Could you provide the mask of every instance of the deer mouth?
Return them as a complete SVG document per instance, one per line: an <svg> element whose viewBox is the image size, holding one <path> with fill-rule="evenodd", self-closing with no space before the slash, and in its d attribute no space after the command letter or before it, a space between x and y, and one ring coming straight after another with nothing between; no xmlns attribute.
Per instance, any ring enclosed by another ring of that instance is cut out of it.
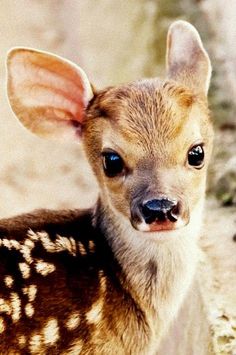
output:
<svg viewBox="0 0 236 355"><path fill-rule="evenodd" d="M134 228L139 231L144 232L165 232L177 230L182 228L186 226L189 222L189 214L186 214L186 215L176 221L171 221L167 220L163 221L157 220L149 224L147 223L143 220L131 220L131 223Z"/></svg>
<svg viewBox="0 0 236 355"><path fill-rule="evenodd" d="M190 215L189 210L186 205L180 202L176 203L176 202L168 199L164 199L158 200L155 199L140 208L135 207L132 209L131 207L131 223L134 228L139 231L144 232L165 232L176 230L181 228L185 226L189 223ZM148 210L146 207L147 204Z"/></svg>

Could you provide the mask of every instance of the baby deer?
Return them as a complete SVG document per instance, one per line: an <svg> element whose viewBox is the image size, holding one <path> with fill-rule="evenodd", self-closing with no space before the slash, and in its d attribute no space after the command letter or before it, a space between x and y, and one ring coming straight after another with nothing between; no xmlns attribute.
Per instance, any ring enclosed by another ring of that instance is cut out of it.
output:
<svg viewBox="0 0 236 355"><path fill-rule="evenodd" d="M41 211L0 221L0 354L155 354L160 342L177 313L192 282L198 260L198 250L197 243L204 199L207 168L212 148L213 132L207 105L207 94L211 71L210 61L195 28L183 21L177 21L170 27L167 40L167 80L146 79L96 92L91 86L84 72L74 64L54 55L30 49L16 48L9 53L7 64L8 70L8 95L13 111L25 127L40 136L81 140L89 161L100 186L100 195L93 209L80 211Z"/></svg>

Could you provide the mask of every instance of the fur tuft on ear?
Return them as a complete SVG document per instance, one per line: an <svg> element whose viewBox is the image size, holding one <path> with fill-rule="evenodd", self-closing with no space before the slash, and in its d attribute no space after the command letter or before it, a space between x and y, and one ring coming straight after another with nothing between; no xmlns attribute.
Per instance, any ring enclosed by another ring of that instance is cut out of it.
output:
<svg viewBox="0 0 236 355"><path fill-rule="evenodd" d="M195 91L207 95L208 92L211 74L211 64L207 53L204 48L200 37L196 29L186 21L176 21L169 28L167 39L167 51L166 60L168 77L181 83L189 87Z"/></svg>
<svg viewBox="0 0 236 355"><path fill-rule="evenodd" d="M8 53L7 64L7 85L9 101L13 111L22 124L28 129L37 135L46 137L67 138L68 135L73 138L77 138L80 132L85 110L89 101L93 96L92 89L87 77L81 68L69 61L57 56L44 52L26 48L14 48Z"/></svg>

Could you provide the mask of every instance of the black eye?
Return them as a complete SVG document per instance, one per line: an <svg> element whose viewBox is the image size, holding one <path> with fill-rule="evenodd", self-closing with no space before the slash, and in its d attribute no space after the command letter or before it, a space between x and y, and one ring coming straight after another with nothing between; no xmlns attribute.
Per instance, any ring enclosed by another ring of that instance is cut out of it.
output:
<svg viewBox="0 0 236 355"><path fill-rule="evenodd" d="M193 147L192 147L190 151L188 153L188 161L189 165L194 166L199 168L203 166L204 156L204 150L202 145L197 145Z"/></svg>
<svg viewBox="0 0 236 355"><path fill-rule="evenodd" d="M103 166L106 176L110 177L114 177L122 173L124 168L124 164L122 159L117 153L113 152L104 152L102 153L103 159Z"/></svg>

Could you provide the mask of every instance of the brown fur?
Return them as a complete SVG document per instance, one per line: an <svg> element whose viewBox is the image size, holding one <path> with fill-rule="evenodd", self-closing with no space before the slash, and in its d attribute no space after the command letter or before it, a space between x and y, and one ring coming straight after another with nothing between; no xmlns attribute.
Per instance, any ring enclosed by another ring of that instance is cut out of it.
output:
<svg viewBox="0 0 236 355"><path fill-rule="evenodd" d="M186 153L199 137L198 132L193 130L194 125L199 126L201 138L206 147L206 154L205 165L207 166L211 152L212 130L208 110L206 98L172 81L161 81L157 79L145 80L115 88L111 88L96 95L88 107L83 129L83 141L88 157L101 186L109 189L109 198L119 211L130 219L130 202L133 197L133 190L140 186L140 193L148 188L151 194L171 195L184 200L186 210L197 202L197 196L203 196L205 168L197 172L193 169L186 169L185 165ZM126 180L126 185L121 186L119 179L110 179L104 178L101 163L101 153L105 144L105 138L109 146L121 155L127 165L127 168L133 172ZM154 178L159 182L158 186L149 184ZM193 186L196 193L192 193Z"/></svg>
<svg viewBox="0 0 236 355"><path fill-rule="evenodd" d="M0 221L0 253L1 257L0 272L1 276L0 307L1 353L11 354L15 351L25 354L49 353L54 354L70 353L74 346L80 344L82 354L103 354L106 348L104 344L104 337L112 337L114 332L122 333L127 331L126 326L131 327L128 344L126 337L121 337L116 345L117 349L125 347L127 353L134 352L137 341L141 346L139 337L140 331L148 337L149 331L143 310L139 308L128 291L123 285L125 278L111 251L99 230L93 227L91 210L82 212L78 211L40 211L14 218ZM94 338L97 323L96 316L93 322L87 319L89 312L99 299L102 303L101 318L98 313L100 335ZM29 302L29 296L24 290L33 286L37 289L35 297ZM52 342L48 345L46 341L50 336L50 330L45 330L46 324L53 320L55 324L51 331ZM47 272L47 264L37 272L36 265L39 260L55 267ZM29 268L29 276L25 277L19 266L23 263L27 264ZM79 316L79 322L69 328L69 321L73 314ZM16 295L19 300L18 310L13 307L12 295ZM32 305L34 313L27 316L26 305ZM7 287L4 281L7 277L12 277L12 286ZM38 336L40 340L40 348L34 347L34 339ZM3 311L2 300L9 306L9 311ZM59 246L55 243L59 236L64 238ZM151 273L155 273L155 268L150 264ZM70 247L74 243L73 253ZM13 240L10 235L15 235ZM143 346L147 343L144 339ZM25 338L25 342L20 341Z"/></svg>
<svg viewBox="0 0 236 355"><path fill-rule="evenodd" d="M159 182L158 190L162 191L169 186L185 195L184 200L193 206L202 194L201 175L205 172L192 172L185 177L181 175L174 188L172 179L177 180L177 170L172 176L169 172L183 156L192 142L191 137L186 137L185 128L190 112L194 105L202 109L201 117L193 118L208 122L208 112L204 101L187 90L171 82L162 82L150 80L118 88L111 88L97 95L90 104L83 130L84 134L84 141L90 161L102 188L109 189L109 198L113 200L102 207L96 206L99 211L67 211L63 212L41 211L7 220L2 220L0 224L1 263L0 270L2 277L1 297L10 307L10 311L1 313L2 329L0 348L7 354L16 351L24 353L46 353L55 354L70 353L70 349L78 349L73 353L92 354L109 354L113 348L119 354L149 354L148 345L153 336L148 313L154 311L151 299L157 281L159 269L158 262L152 256L143 266L146 280L138 294L135 286L127 280L126 270L122 270L115 254L118 246L110 248L104 235L108 236L108 243L114 243L119 237L120 226L107 206L111 202L123 214L130 219L130 202L133 198L134 191L139 195L144 193L147 186L152 189L150 175L156 176ZM102 136L110 129L116 149L122 148L130 168L137 170L127 186L121 186L118 181L105 181L101 167ZM48 243L56 243L58 236L63 237L64 247L53 250L45 248L38 232L47 233ZM33 248L29 247L32 260L26 258L21 248L15 249L11 244L12 239L23 245L30 241L34 243ZM97 317L99 324L88 321L88 314L100 299L101 304ZM44 276L43 269L39 272L36 268L37 260L48 263L53 266L52 271ZM37 290L35 299L30 302L23 290L33 284ZM14 315L17 311L11 304L11 294L17 295L19 302L18 318L14 322ZM203 141L207 144L210 134L207 128L201 122ZM29 267L29 277L24 278L24 272L18 266L23 263ZM162 300L168 299L168 289L167 284L160 291ZM71 330L67 325L74 314L79 320ZM14 284L8 288L4 283L4 278L11 276ZM50 339L50 326L45 326L50 322L52 330L52 342L47 344L47 332ZM27 307L30 303L34 312L32 316L27 316ZM119 253L126 249L126 245L119 244ZM198 193L192 194L193 183ZM89 250L89 243L94 243L94 249ZM34 345L34 339L39 339L39 346ZM173 154L175 145L179 154ZM136 191L139 185L143 186L140 192ZM189 138L186 142L178 136ZM4 246L4 240L10 241ZM69 249L72 243L74 250ZM140 125L135 125L137 119ZM191 184L186 180L191 178ZM24 344L19 341L25 339Z"/></svg>
<svg viewBox="0 0 236 355"><path fill-rule="evenodd" d="M155 355L159 344L179 310L193 280L199 257L197 243L200 227L206 180L206 172L211 153L213 132L206 99L211 69L209 59L194 28L180 20L171 27L168 37L168 79L163 81L156 79L146 79L93 93L87 78L81 69L65 60L46 53L19 48L12 51L8 58L9 79L8 84L8 93L13 110L26 127L39 135L81 138L89 161L100 186L100 196L93 210L81 211L54 212L44 211L1 221L0 226L0 283L0 351L5 354L17 352L24 354L84 354L105 355L112 354ZM158 219L151 224L134 214L147 201L164 197L178 202L178 219L167 224ZM112 177L106 176L103 167L103 153L105 149L115 150L121 157L125 165L122 173ZM188 153L194 145L202 144L205 152L204 166L197 168L188 164ZM32 97L27 95L29 88L34 88ZM151 229L155 223L163 229Z"/></svg>

